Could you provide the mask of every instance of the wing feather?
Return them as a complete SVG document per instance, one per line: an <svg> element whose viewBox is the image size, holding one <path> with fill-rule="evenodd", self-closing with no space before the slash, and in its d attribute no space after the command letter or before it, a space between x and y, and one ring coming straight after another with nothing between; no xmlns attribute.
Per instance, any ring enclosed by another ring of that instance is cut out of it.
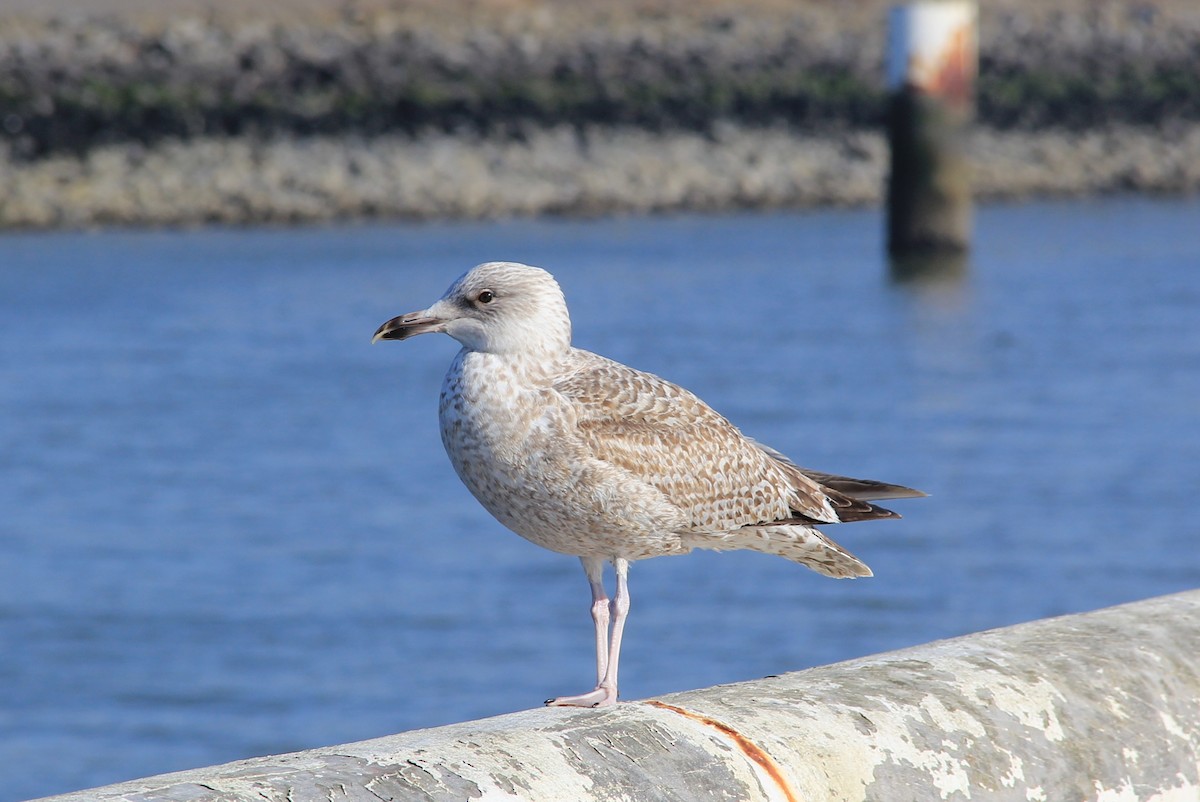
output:
<svg viewBox="0 0 1200 802"><path fill-rule="evenodd" d="M876 500L927 497L926 493L909 487L873 480L848 477L816 471L802 467L780 452L762 443L754 441L757 446L777 461L799 471L822 486L833 489L853 498L861 500Z"/></svg>
<svg viewBox="0 0 1200 802"><path fill-rule="evenodd" d="M788 463L779 461L689 391L652 374L645 373L585 351L575 351L575 369L554 383L554 389L567 399L576 416L577 433L594 457L623 469L654 486L686 515L694 532L728 532L741 527L788 523L834 522L895 515L821 486Z"/></svg>

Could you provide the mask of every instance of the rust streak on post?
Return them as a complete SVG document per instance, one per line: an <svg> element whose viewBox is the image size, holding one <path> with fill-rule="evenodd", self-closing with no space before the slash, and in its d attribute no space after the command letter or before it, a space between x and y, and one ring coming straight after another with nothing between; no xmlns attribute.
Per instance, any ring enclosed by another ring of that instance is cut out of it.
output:
<svg viewBox="0 0 1200 802"><path fill-rule="evenodd" d="M691 712L680 707L657 700L650 699L643 704L671 711L691 720L698 722L717 730L727 737L752 761L764 770L776 784L788 802L800 802L800 797L793 792L778 765L768 753L752 741L741 734L732 727L711 717Z"/></svg>

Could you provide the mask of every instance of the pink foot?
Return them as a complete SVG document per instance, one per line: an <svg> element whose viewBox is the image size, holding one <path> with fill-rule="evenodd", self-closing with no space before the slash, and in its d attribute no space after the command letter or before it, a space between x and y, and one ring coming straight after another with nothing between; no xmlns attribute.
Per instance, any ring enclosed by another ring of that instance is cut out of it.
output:
<svg viewBox="0 0 1200 802"><path fill-rule="evenodd" d="M599 686L593 690L584 694L573 696L558 697L547 700L544 705L554 706L600 707L614 705L617 700L617 690Z"/></svg>

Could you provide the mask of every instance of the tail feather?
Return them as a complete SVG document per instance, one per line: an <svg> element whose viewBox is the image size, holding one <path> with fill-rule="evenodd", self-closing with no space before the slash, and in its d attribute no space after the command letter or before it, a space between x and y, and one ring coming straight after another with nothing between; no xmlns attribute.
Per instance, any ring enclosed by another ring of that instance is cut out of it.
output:
<svg viewBox="0 0 1200 802"><path fill-rule="evenodd" d="M777 525L748 527L719 535L695 535L689 538L688 546L720 551L735 550L748 550L785 557L824 575L836 578L872 577L872 572L867 565L816 528L804 525Z"/></svg>

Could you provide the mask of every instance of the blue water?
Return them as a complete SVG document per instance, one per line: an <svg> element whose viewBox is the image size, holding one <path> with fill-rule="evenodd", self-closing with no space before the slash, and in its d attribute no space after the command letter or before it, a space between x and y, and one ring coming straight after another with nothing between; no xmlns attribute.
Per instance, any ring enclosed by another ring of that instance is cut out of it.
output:
<svg viewBox="0 0 1200 802"><path fill-rule="evenodd" d="M749 433L813 467L912 484L932 497L895 504L905 519L840 527L831 533L874 567L875 579L838 583L767 555L702 553L635 564L621 687L624 699L748 679L1035 618L1104 606L1200 585L1196 492L1200 487L1200 202L1124 199L982 208L972 262L961 278L892 282L879 250L881 222L875 211L486 224L11 235L0 238L0 800L4 802L194 766L357 739L521 709L590 686L593 659L586 584L575 560L537 549L494 523L459 484L440 449L435 398L456 344L443 336L369 346L380 321L429 304L459 272L477 262L501 257L543 265L558 275L574 312L576 343L688 385Z"/></svg>

